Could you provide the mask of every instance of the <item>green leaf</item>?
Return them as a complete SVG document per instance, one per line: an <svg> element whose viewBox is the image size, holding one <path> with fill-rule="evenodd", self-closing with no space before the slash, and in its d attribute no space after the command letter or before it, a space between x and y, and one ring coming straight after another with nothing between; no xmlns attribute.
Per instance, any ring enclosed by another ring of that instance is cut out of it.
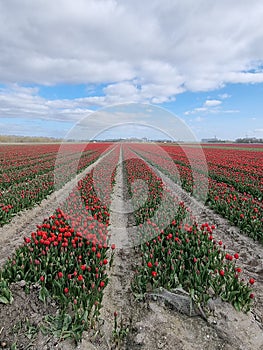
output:
<svg viewBox="0 0 263 350"><path fill-rule="evenodd" d="M43 286L40 290L39 295L39 299L43 302L45 303L46 300L48 295L49 295L49 294L48 290L44 287Z"/></svg>
<svg viewBox="0 0 263 350"><path fill-rule="evenodd" d="M2 296L0 296L0 303L7 304L11 303L6 297Z"/></svg>
<svg viewBox="0 0 263 350"><path fill-rule="evenodd" d="M63 331L64 331L68 330L71 323L72 323L72 319L70 315L69 314L65 314L63 320L62 332Z"/></svg>

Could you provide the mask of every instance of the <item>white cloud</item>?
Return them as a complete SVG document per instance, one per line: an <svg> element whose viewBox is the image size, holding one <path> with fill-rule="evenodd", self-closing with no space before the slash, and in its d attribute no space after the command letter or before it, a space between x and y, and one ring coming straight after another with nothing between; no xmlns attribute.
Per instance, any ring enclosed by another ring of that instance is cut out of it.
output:
<svg viewBox="0 0 263 350"><path fill-rule="evenodd" d="M228 113L226 114L238 113L241 111L236 109L231 109L229 110L220 110L220 113Z"/></svg>
<svg viewBox="0 0 263 350"><path fill-rule="evenodd" d="M202 112L207 111L207 107L198 107L194 109L196 110L194 111L198 112Z"/></svg>
<svg viewBox="0 0 263 350"><path fill-rule="evenodd" d="M263 81L263 73L261 72L257 73L241 72L228 72L227 75L227 79L232 83L262 83ZM226 72L224 75L226 76Z"/></svg>
<svg viewBox="0 0 263 350"><path fill-rule="evenodd" d="M223 109L221 105L222 101L215 99L208 99L203 103L202 107L197 107L192 110L186 111L185 110L184 115L192 115L197 113L208 114L218 114L218 113L222 114L226 114L239 113L240 111L236 109ZM227 94L222 94L224 95L219 95L224 99L228 98L231 96ZM194 119L197 121L202 121L200 120ZM198 117L196 118L200 118L202 117Z"/></svg>
<svg viewBox="0 0 263 350"><path fill-rule="evenodd" d="M38 95L38 89L32 88L21 87L15 84L8 87L8 89L0 89L0 117L4 117L13 118L20 117L28 119L36 119L34 118L49 120L55 120L75 122L81 119L85 115L89 115L92 111L86 106L90 106L88 102L85 103L85 99L65 100L48 100L43 98Z"/></svg>
<svg viewBox="0 0 263 350"><path fill-rule="evenodd" d="M216 113L219 111L218 106L220 106L222 102L223 101L212 99L207 99L203 104L203 106L194 108L193 110L187 111L183 114L187 115L194 114L201 112L204 113ZM227 111L223 111L224 113L229 112ZM221 108L220 111L221 112L222 112Z"/></svg>
<svg viewBox="0 0 263 350"><path fill-rule="evenodd" d="M204 104L204 106L209 107L214 107L219 105L223 102L219 100L206 100Z"/></svg>
<svg viewBox="0 0 263 350"><path fill-rule="evenodd" d="M157 135L168 138L177 139L175 140L181 139L195 141L195 137L190 127L182 120L164 109L152 105L142 104L133 104L122 104L113 106L97 111L75 124L66 138L73 139L71 138L78 139L86 138L91 139L111 134L120 135L127 137L135 136L137 135L133 133L137 130L141 132L137 136L144 136L151 138L150 135Z"/></svg>
<svg viewBox="0 0 263 350"><path fill-rule="evenodd" d="M263 15L263 3L258 1L249 2L242 0L237 4L235 0L215 2L205 0L200 3L193 0L185 1L150 1L128 0L124 2L114 0L94 1L77 0L73 2L69 0L41 0L37 2L30 0L24 2L17 0L9 0L0 2L0 81L4 83L21 83L25 82L43 84L72 83L94 83L117 84L137 79L141 87L141 92L130 90L132 99L148 98L165 101L183 90L203 91L217 88L229 82L253 83L263 81L263 73L259 67L263 61L263 48L262 44L263 28L261 24Z"/></svg>
<svg viewBox="0 0 263 350"><path fill-rule="evenodd" d="M198 1L192 0L183 1L131 0L75 0L45 0L33 1L8 0L0 2L0 84L6 84L7 88L0 89L0 117L13 118L19 116L26 118L75 122L89 114L94 107L103 107L117 103L134 102L163 103L175 100L176 96L185 91L209 91L222 87L228 83L263 83L263 47L262 43L263 33L263 2L240 0L237 5L236 0L225 0L214 2L207 0ZM90 85L94 91L87 90L87 97L58 100L50 100L41 96L37 88L22 87L27 84L35 85L77 84L81 83ZM186 111L185 115L221 113L238 113L236 109L223 110L223 101L231 96L226 94L208 97L205 102L192 110ZM101 95L96 95L96 84L103 84L104 88ZM197 117L195 122L201 122L202 117Z"/></svg>
<svg viewBox="0 0 263 350"><path fill-rule="evenodd" d="M226 99L231 97L231 95L226 93L222 94L220 94L219 97L221 99Z"/></svg>
<svg viewBox="0 0 263 350"><path fill-rule="evenodd" d="M208 108L206 107L198 107L194 109L189 111L184 112L185 115L189 115L198 113L199 112L206 112Z"/></svg>

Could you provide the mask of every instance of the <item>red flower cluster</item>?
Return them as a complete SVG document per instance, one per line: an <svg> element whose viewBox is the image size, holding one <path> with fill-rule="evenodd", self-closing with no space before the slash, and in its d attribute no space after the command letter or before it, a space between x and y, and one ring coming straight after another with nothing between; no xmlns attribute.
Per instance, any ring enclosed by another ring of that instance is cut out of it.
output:
<svg viewBox="0 0 263 350"><path fill-rule="evenodd" d="M201 151L199 147L187 147L171 145L164 145L158 146L151 144L138 144L132 146L136 151L147 160L154 164L175 181L182 185L184 189L204 200L216 211L228 219L240 228L245 233L250 236L263 242L263 220L261 220L261 214L263 210L262 196L262 179L261 170L263 166L261 152L254 150L254 145L249 147L245 150L232 147L234 145L214 145L210 147L206 145ZM209 183L208 194L206 190L206 177L202 177L202 171L208 166ZM198 185L198 189L194 182L194 178ZM263 148L262 145L257 148Z"/></svg>
<svg viewBox="0 0 263 350"><path fill-rule="evenodd" d="M139 236L146 244L140 244L142 264L135 276L134 288L136 292L141 293L147 291L147 284L151 283L153 288L163 287L167 289L172 289L182 285L188 292L193 291L198 303L206 302L211 295L220 296L232 303L237 308L246 310L250 308L251 298L251 289L248 284L244 286L243 282L240 277L241 269L234 266L240 255L236 251L233 255L224 252L225 248L222 241L217 242L212 233L217 227L206 222L198 226L189 209L164 187L162 181L144 161L143 159L138 157L138 151L144 159L149 160L163 170L163 166L169 164L169 159L165 158L162 153L158 154L158 149L154 154L152 150L157 148L151 145L134 144L130 145L124 145L123 150L125 157L124 168L128 184L128 189L134 205L137 209L134 214L138 227ZM138 179L143 180L149 188L147 202L140 206L140 188L132 187L133 182ZM172 212L176 205L176 209L168 224L166 222L166 217ZM161 202L164 215L159 215L158 206ZM185 175L180 165L181 175ZM166 174L171 174L166 167ZM132 152L133 148L137 152ZM251 280L250 285L254 284ZM181 159L177 165L181 163Z"/></svg>
<svg viewBox="0 0 263 350"><path fill-rule="evenodd" d="M98 157L110 145L105 143L98 143L94 144L90 143L83 150L83 145L79 144L65 144L61 146L57 144L48 144L21 145L4 145L0 146L0 161L1 165L0 182L0 227L9 222L13 215L26 208L29 208L40 202L54 191L54 166L58 169L56 176L56 188L65 184L74 175L76 171L80 171L95 161Z"/></svg>

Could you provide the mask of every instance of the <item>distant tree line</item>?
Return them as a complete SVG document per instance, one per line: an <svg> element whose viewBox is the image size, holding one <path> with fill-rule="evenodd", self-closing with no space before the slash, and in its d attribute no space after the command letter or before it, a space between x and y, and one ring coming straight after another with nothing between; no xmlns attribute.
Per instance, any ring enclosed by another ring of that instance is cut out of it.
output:
<svg viewBox="0 0 263 350"><path fill-rule="evenodd" d="M27 142L43 143L60 142L63 140L49 137L44 137L38 136L40 137L29 136L25 136L7 135L0 135L0 142L3 143L29 143Z"/></svg>
<svg viewBox="0 0 263 350"><path fill-rule="evenodd" d="M40 136L27 136L7 135L0 135L0 143L27 143L31 142L36 143L40 143L65 142L87 142L87 140L76 140L72 139L72 140L67 139L63 140L62 138L44 137ZM162 142L169 143L174 141L168 140L149 140L146 138L138 139L140 138L131 138L127 139L119 138L121 139L99 140L93 140L92 142L130 142ZM246 137L244 138L239 138L234 141L237 143L263 143L263 138L258 138L252 137L250 138ZM232 141L220 140L216 138L214 139L202 139L202 142L210 142L210 143L214 142L219 143L230 142Z"/></svg>
<svg viewBox="0 0 263 350"><path fill-rule="evenodd" d="M237 143L263 143L263 139L261 138L257 138L253 137L249 138L245 137L247 138L239 138L234 141Z"/></svg>

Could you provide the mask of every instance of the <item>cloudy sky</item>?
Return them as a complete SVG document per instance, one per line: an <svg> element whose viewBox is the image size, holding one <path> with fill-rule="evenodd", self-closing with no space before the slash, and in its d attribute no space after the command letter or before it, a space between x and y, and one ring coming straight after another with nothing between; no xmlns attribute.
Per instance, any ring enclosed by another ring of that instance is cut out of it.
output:
<svg viewBox="0 0 263 350"><path fill-rule="evenodd" d="M82 120L94 116L90 128L97 119L100 125L119 125L126 119L121 112L118 116L106 112L109 106L127 103L141 103L164 109L176 116L175 121L181 120L193 133L197 139L212 137L231 139L247 136L263 137L263 2L256 0L222 0L218 1L204 0L93 0L0 0L0 134L7 134L64 137ZM130 122L140 123L139 117L129 113ZM154 126L156 122L156 112L151 119L147 116L148 124ZM160 114L159 127L162 119ZM119 127L118 133L123 133Z"/></svg>

